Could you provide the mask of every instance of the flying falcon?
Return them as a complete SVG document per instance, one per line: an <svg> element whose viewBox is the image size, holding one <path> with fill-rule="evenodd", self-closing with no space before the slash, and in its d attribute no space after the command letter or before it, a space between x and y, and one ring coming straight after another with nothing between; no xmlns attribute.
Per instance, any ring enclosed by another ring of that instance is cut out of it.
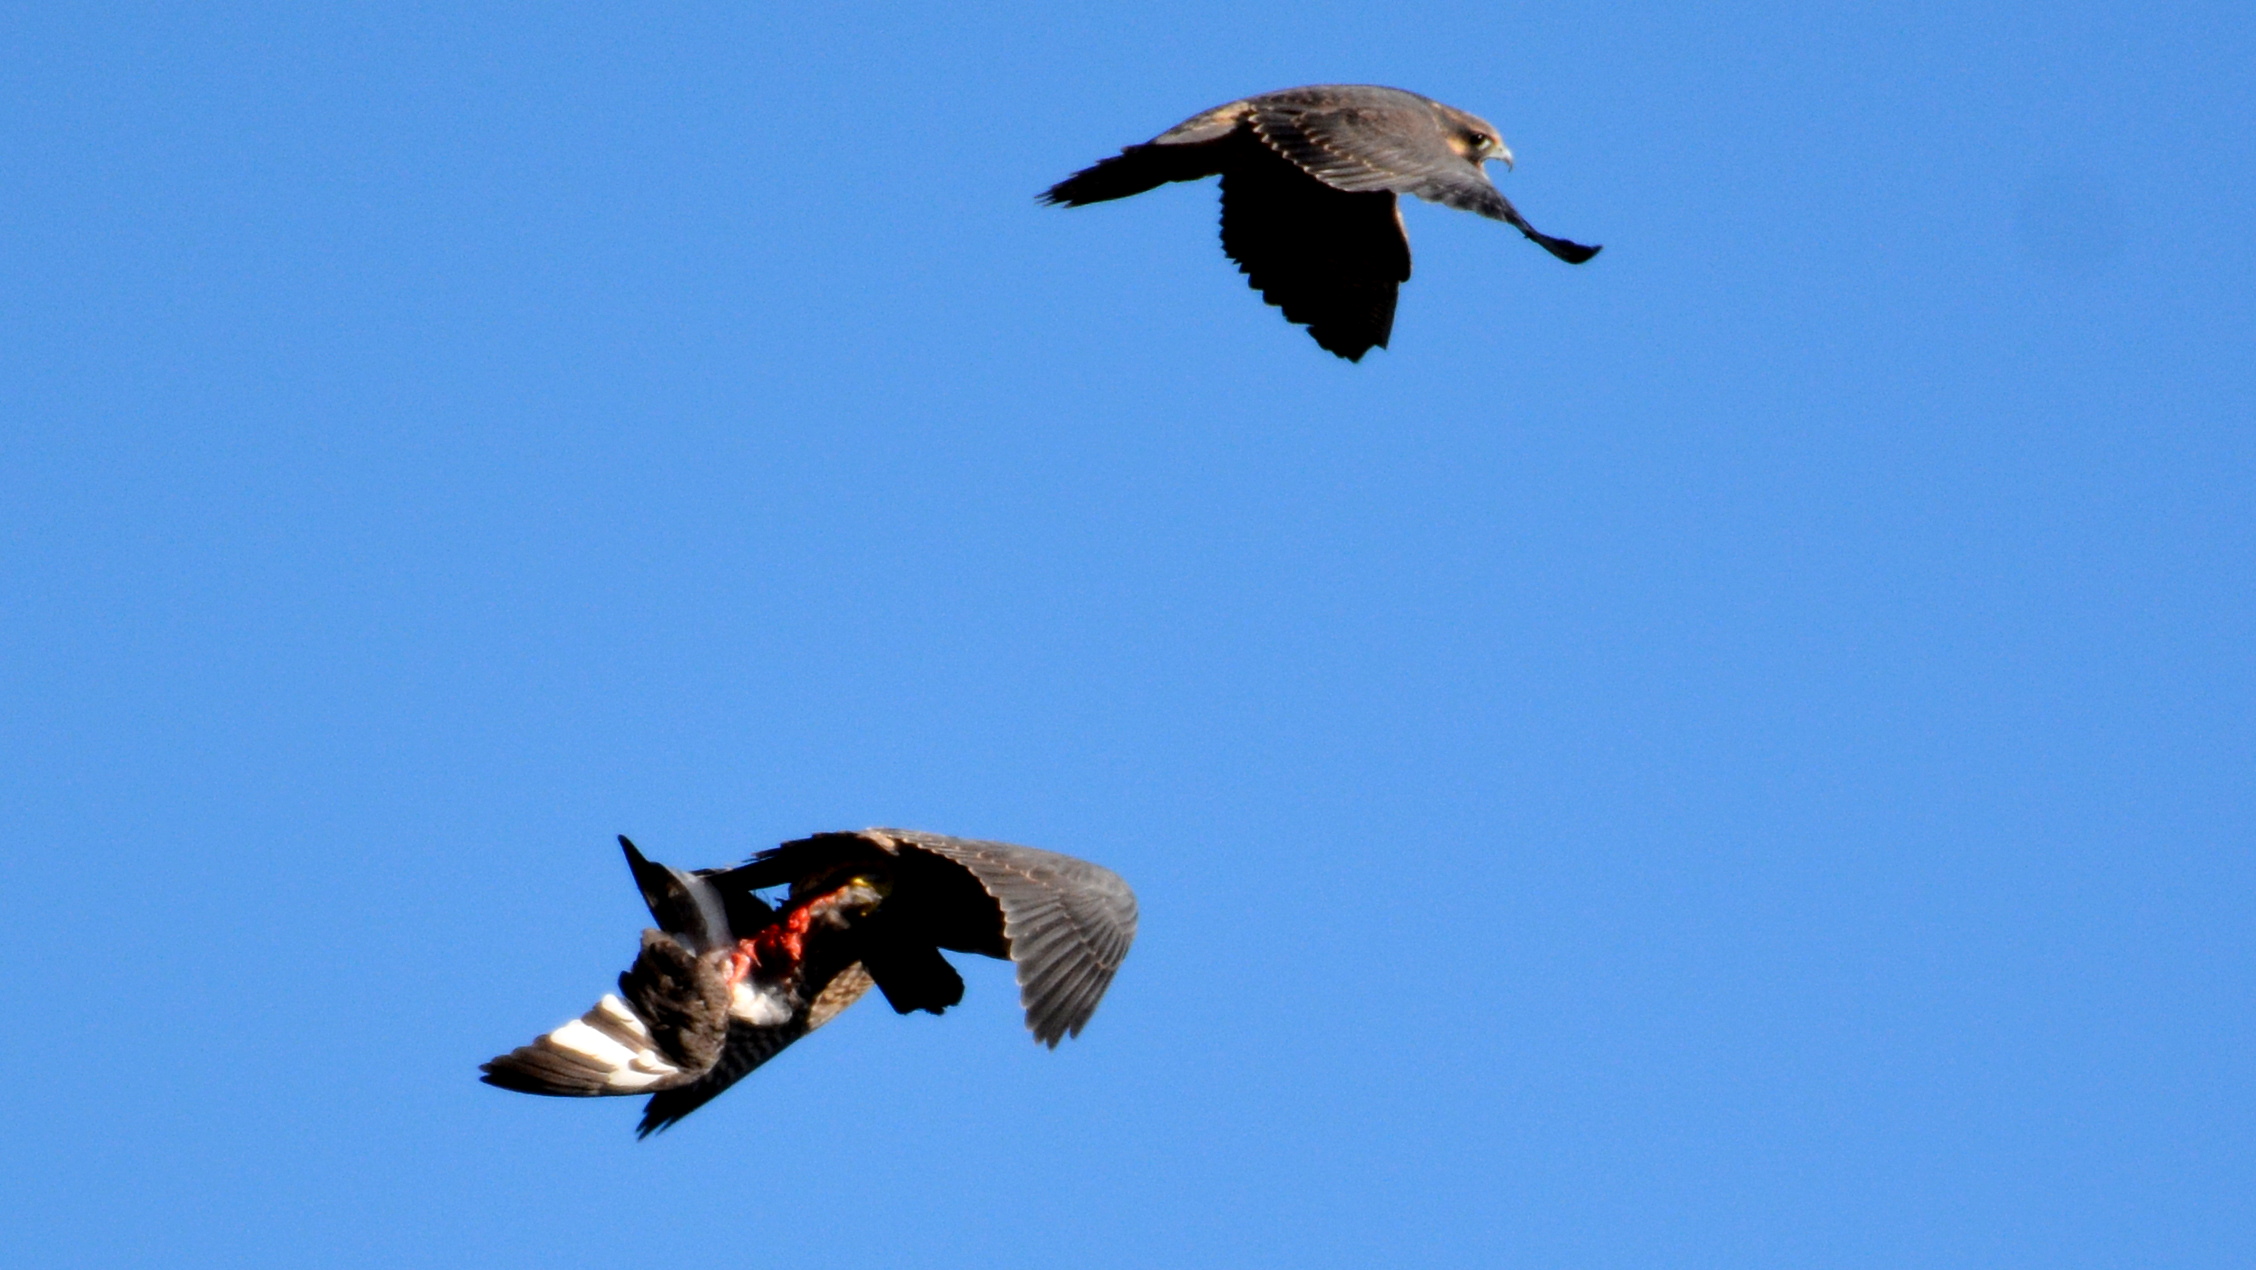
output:
<svg viewBox="0 0 2256 1270"><path fill-rule="evenodd" d="M1056 184L1040 197L1046 204L1076 206L1128 197L1170 182L1221 176L1223 247L1255 288L1291 322L1304 325L1320 346L1352 362L1389 342L1399 285L1411 276L1410 251L1395 196L1404 193L1506 222L1561 260L1580 265L1601 250L1542 234L1490 182L1482 165L1491 159L1512 165L1512 155L1494 126L1468 113L1404 90L1367 85L1324 85L1289 89L1239 100L1196 115L1144 144L1134 145Z"/></svg>
<svg viewBox="0 0 2256 1270"><path fill-rule="evenodd" d="M669 1127L876 987L897 1013L940 1012L961 1001L965 984L940 950L978 953L1014 962L1028 1028L1051 1048L1086 1025L1130 946L1137 924L1137 901L1118 874L1083 860L1028 847L896 829L821 833L759 853L743 867L687 872L649 861L623 836L619 841L658 929L643 932L640 954L618 985L584 1015L482 1066L484 1082L519 1092L558 1096L649 1095L637 1136ZM754 892L788 886L777 905Z"/></svg>

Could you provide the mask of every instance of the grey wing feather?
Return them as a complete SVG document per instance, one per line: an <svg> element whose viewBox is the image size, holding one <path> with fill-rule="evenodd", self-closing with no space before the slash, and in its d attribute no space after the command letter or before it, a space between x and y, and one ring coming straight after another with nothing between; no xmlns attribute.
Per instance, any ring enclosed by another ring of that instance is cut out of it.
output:
<svg viewBox="0 0 2256 1270"><path fill-rule="evenodd" d="M1501 192L1480 171L1442 167L1401 185L1400 192L1507 223L1559 259L1578 265L1594 257L1603 248L1574 242L1546 234L1533 227Z"/></svg>
<svg viewBox="0 0 2256 1270"><path fill-rule="evenodd" d="M1465 160L1448 147L1431 109L1422 100L1403 93L1377 98L1310 95L1287 93L1254 100L1253 129L1264 142L1314 176L1339 190L1413 192L1407 183L1451 163L1477 177Z"/></svg>
<svg viewBox="0 0 2256 1270"><path fill-rule="evenodd" d="M1093 1013L1132 943L1139 918L1135 896L1124 880L1110 870L1077 858L1007 843L962 839L907 830L871 830L950 861L967 870L999 905L1029 1027L1038 1041L1054 1048L1066 1036L1078 1035Z"/></svg>

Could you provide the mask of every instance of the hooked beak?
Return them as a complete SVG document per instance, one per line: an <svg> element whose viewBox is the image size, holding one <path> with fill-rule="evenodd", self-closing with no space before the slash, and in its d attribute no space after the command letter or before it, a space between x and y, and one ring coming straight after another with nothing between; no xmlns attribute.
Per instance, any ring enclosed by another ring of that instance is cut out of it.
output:
<svg viewBox="0 0 2256 1270"><path fill-rule="evenodd" d="M1500 143L1494 153L1488 156L1490 160L1502 162L1509 172L1514 166L1514 158L1508 147Z"/></svg>

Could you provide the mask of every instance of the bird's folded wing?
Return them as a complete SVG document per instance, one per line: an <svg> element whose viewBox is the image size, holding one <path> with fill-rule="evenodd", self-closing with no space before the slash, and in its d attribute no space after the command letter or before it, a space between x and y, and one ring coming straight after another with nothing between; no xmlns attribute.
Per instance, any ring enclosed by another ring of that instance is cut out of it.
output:
<svg viewBox="0 0 2256 1270"><path fill-rule="evenodd" d="M1138 911L1132 889L1114 872L1081 859L1028 847L896 829L870 830L952 862L967 870L999 905L1028 1025L1037 1040L1054 1048L1065 1036L1077 1035L1089 1019L1127 952L1136 931Z"/></svg>

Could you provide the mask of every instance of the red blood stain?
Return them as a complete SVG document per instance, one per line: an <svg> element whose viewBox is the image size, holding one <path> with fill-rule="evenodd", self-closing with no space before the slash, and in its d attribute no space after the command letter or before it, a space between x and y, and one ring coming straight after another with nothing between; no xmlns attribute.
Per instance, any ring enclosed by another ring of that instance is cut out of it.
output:
<svg viewBox="0 0 2256 1270"><path fill-rule="evenodd" d="M776 980L797 969L804 956L805 939L814 921L835 905L847 886L812 897L786 911L782 918L749 938L739 941L739 950L762 979Z"/></svg>

